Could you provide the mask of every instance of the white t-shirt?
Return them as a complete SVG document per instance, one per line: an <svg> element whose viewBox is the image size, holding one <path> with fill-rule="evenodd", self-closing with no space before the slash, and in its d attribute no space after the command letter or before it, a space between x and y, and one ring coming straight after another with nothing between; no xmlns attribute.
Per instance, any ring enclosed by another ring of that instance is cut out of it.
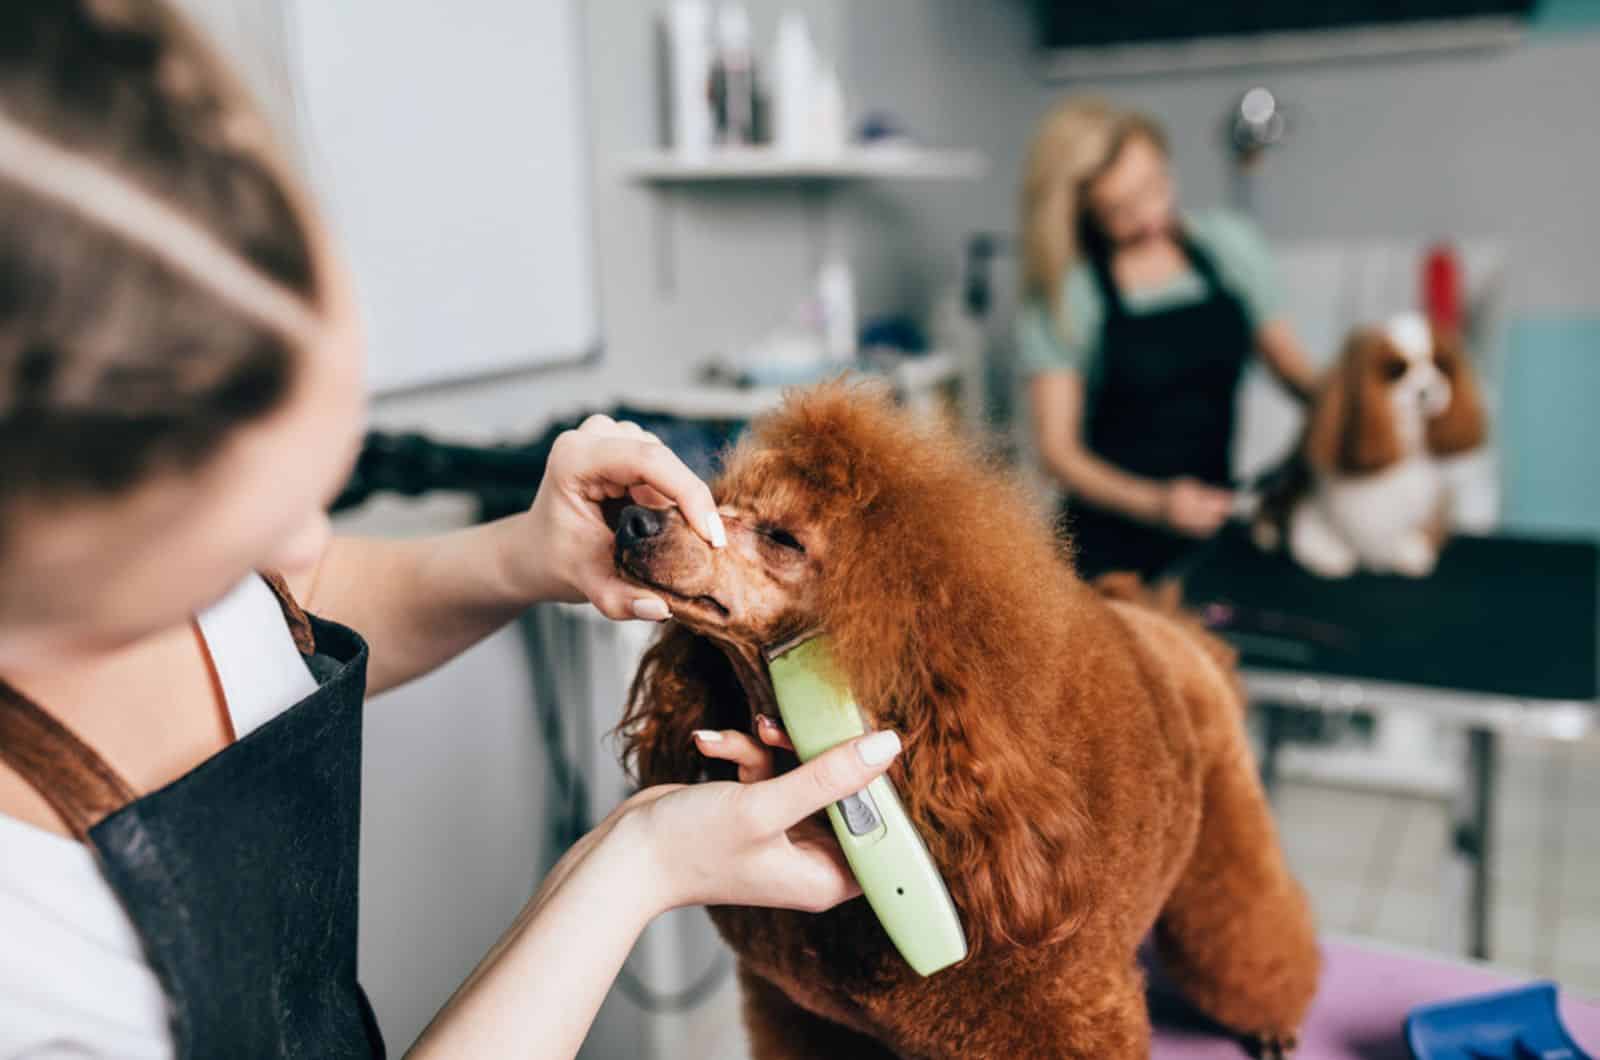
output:
<svg viewBox="0 0 1600 1060"><path fill-rule="evenodd" d="M70 1057L167 1058L174 1055L167 1002L156 975L144 958L140 938L85 845L0 813L0 1060ZM254 573L196 618L219 678L236 737L241 738L315 691L316 683L294 645L277 598Z"/></svg>

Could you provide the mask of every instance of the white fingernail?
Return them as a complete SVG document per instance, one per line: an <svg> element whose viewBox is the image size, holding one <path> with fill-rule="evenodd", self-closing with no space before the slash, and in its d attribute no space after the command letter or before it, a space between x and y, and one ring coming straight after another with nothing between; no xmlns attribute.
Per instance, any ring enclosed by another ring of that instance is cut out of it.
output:
<svg viewBox="0 0 1600 1060"><path fill-rule="evenodd" d="M704 518L704 526L707 538L714 548L724 548L727 542L725 529L719 515L712 511Z"/></svg>
<svg viewBox="0 0 1600 1060"><path fill-rule="evenodd" d="M898 734L891 730L884 730L871 734L857 743L858 754L864 763L870 766L880 765L890 760L898 754L901 748L901 743Z"/></svg>
<svg viewBox="0 0 1600 1060"><path fill-rule="evenodd" d="M632 612L637 618L650 621L664 621L671 617L670 608L662 601L655 598L641 598L633 601L631 606Z"/></svg>
<svg viewBox="0 0 1600 1060"><path fill-rule="evenodd" d="M723 738L721 731L700 729L702 730L694 730L693 735L696 739L707 742L714 742L721 741Z"/></svg>

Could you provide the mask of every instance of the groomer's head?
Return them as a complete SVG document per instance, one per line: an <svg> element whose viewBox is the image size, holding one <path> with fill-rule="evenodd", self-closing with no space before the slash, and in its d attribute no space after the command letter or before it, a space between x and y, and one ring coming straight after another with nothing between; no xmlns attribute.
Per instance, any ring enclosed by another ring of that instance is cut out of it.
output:
<svg viewBox="0 0 1600 1060"><path fill-rule="evenodd" d="M1175 190L1169 166L1164 133L1151 118L1096 98L1067 100L1048 113L1038 128L1029 156L1021 204L1021 224L1024 237L1024 280L1028 293L1056 305L1064 273L1083 251L1084 237L1100 239L1113 246L1132 244L1167 232L1174 214Z"/></svg>
<svg viewBox="0 0 1600 1060"><path fill-rule="evenodd" d="M318 554L326 532L325 504L346 473L360 433L362 398L359 333L346 279L295 181L287 175L265 122L217 55L167 7L155 0L7 0L0 8L0 668L47 664L77 651L121 643L180 621L255 567L294 568Z"/></svg>

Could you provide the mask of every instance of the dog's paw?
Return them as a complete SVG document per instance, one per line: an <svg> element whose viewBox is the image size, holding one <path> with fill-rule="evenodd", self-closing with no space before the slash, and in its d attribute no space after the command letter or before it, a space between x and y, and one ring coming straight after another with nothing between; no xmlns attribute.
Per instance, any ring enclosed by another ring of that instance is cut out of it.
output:
<svg viewBox="0 0 1600 1060"><path fill-rule="evenodd" d="M1342 579L1354 573L1359 563L1359 558L1355 550L1343 542L1331 537L1306 536L1290 537L1290 551L1295 560L1310 573L1326 579Z"/></svg>
<svg viewBox="0 0 1600 1060"><path fill-rule="evenodd" d="M1287 546L1290 554L1304 569L1317 576L1330 579L1347 577L1357 569L1359 558L1357 551L1317 510L1303 504L1292 515L1288 529Z"/></svg>
<svg viewBox="0 0 1600 1060"><path fill-rule="evenodd" d="M1286 1060L1291 1056L1298 1045L1298 1038L1292 1034L1266 1034L1256 1036L1253 1040L1253 1055L1259 1060Z"/></svg>
<svg viewBox="0 0 1600 1060"><path fill-rule="evenodd" d="M1411 577L1424 577L1431 573L1437 563L1437 550L1423 533L1412 533L1405 536L1396 542L1391 559L1393 569L1398 573Z"/></svg>

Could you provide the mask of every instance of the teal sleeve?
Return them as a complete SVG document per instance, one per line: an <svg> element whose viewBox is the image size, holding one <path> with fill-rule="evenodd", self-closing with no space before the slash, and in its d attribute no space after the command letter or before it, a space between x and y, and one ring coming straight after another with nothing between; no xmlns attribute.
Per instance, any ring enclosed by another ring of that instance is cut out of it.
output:
<svg viewBox="0 0 1600 1060"><path fill-rule="evenodd" d="M1285 300L1281 278L1265 237L1253 222L1239 214L1219 210L1194 218L1195 238L1206 243L1214 256L1223 282L1241 298L1253 325L1259 328L1282 314Z"/></svg>
<svg viewBox="0 0 1600 1060"><path fill-rule="evenodd" d="M1105 307L1086 268L1077 265L1069 274L1064 284L1062 318L1056 317L1042 299L1030 298L1023 306L1016 323L1016 340L1020 365L1025 375L1066 370L1077 371L1087 376L1093 373L1098 354Z"/></svg>

